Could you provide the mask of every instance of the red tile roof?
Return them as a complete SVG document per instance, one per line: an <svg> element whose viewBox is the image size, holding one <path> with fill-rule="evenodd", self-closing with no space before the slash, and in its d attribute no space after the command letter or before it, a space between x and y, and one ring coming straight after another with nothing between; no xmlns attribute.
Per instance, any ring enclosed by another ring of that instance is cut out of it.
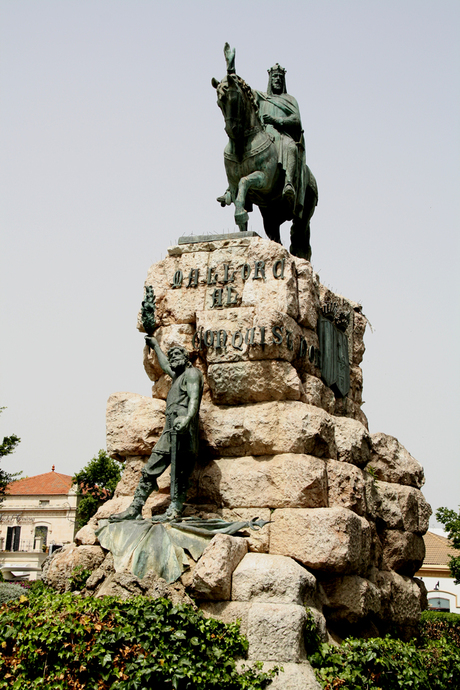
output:
<svg viewBox="0 0 460 690"><path fill-rule="evenodd" d="M67 495L73 483L71 476L52 471L44 474L17 480L8 485L6 492L7 495L45 495L49 494L54 495Z"/></svg>
<svg viewBox="0 0 460 690"><path fill-rule="evenodd" d="M452 547L449 540L444 537L428 531L424 536L424 540L426 549L426 553L424 561L424 566L431 565L447 565L450 559L450 556L456 556L459 552Z"/></svg>

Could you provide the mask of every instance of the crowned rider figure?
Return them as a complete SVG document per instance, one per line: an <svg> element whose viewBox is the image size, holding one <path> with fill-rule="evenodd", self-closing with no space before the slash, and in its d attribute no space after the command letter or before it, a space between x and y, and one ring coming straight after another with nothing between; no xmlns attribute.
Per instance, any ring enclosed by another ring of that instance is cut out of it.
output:
<svg viewBox="0 0 460 690"><path fill-rule="evenodd" d="M253 91L258 106L261 119L266 126L266 130L274 139L278 154L279 163L285 173L285 181L283 191L283 196L292 211L298 215L302 210L307 182L306 175L306 160L304 139L298 103L295 98L288 94L286 90L285 69L277 63L268 71L269 77L267 92Z"/></svg>

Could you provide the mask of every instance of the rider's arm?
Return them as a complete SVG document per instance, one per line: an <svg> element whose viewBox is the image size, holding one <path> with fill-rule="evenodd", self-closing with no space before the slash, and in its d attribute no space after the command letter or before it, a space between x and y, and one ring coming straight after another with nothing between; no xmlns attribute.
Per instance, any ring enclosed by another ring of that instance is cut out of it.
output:
<svg viewBox="0 0 460 690"><path fill-rule="evenodd" d="M168 360L166 356L161 349L155 337L150 337L146 336L145 341L150 348L154 349L156 355L159 363L163 371L174 379L175 375L170 366Z"/></svg>

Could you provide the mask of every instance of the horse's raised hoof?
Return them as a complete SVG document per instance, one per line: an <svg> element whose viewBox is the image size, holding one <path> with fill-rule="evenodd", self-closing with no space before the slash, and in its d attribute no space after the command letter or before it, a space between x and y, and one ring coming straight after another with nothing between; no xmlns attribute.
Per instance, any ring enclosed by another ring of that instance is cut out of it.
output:
<svg viewBox="0 0 460 690"><path fill-rule="evenodd" d="M229 191L226 192L226 193L219 197L217 197L217 201L220 203L222 207L224 207L231 204L231 195Z"/></svg>
<svg viewBox="0 0 460 690"><path fill-rule="evenodd" d="M236 225L240 226L240 229L244 230L245 228L244 226L248 223L249 219L249 215L245 210L241 213L235 214L235 221Z"/></svg>

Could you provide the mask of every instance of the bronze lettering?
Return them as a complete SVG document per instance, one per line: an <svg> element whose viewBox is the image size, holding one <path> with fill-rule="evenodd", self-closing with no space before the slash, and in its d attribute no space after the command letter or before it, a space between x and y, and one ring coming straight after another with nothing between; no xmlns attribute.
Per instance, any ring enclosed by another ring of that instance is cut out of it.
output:
<svg viewBox="0 0 460 690"><path fill-rule="evenodd" d="M193 287L197 287L198 285L199 269L191 269L190 272L187 285L186 287L188 288Z"/></svg>
<svg viewBox="0 0 460 690"><path fill-rule="evenodd" d="M235 306L237 305L238 293L231 286L227 286L227 300L226 305L229 306ZM234 290L235 294L235 298L232 302L232 290Z"/></svg>
<svg viewBox="0 0 460 690"><path fill-rule="evenodd" d="M172 289L179 288L182 286L183 277L183 274L181 270L177 270L174 274L172 285Z"/></svg>
<svg viewBox="0 0 460 690"><path fill-rule="evenodd" d="M285 328L281 326L273 326L272 329L272 337L273 335L272 342L274 344L281 345L283 341L283 336L282 332Z"/></svg>
<svg viewBox="0 0 460 690"><path fill-rule="evenodd" d="M222 302L223 288L216 288L213 290L212 297L212 301L211 308L220 307L222 307Z"/></svg>
<svg viewBox="0 0 460 690"><path fill-rule="evenodd" d="M233 334L232 339L232 345L235 349L240 350L244 349L242 347L244 340L242 335L240 331L237 331ZM239 343L238 345L237 343L237 338Z"/></svg>
<svg viewBox="0 0 460 690"><path fill-rule="evenodd" d="M216 332L216 348L225 348L227 341L227 334L226 330L222 329Z"/></svg>
<svg viewBox="0 0 460 690"><path fill-rule="evenodd" d="M243 281L245 281L249 278L251 271L251 266L246 263L242 265L241 270L241 276Z"/></svg>
<svg viewBox="0 0 460 690"><path fill-rule="evenodd" d="M235 272L235 271L232 272L230 276L229 272L229 268L230 264L228 263L224 263L224 278L223 280L224 284L230 282L234 282Z"/></svg>
<svg viewBox="0 0 460 690"><path fill-rule="evenodd" d="M261 346L264 347L265 345L265 334L266 328L264 327L259 327L261 340L260 341Z"/></svg>
<svg viewBox="0 0 460 690"><path fill-rule="evenodd" d="M202 331L196 331L193 337L192 342L193 349L197 350L201 350L202 348Z"/></svg>
<svg viewBox="0 0 460 690"><path fill-rule="evenodd" d="M213 331L209 329L205 331L204 336L204 343L206 347L213 347L214 343L214 333Z"/></svg>
<svg viewBox="0 0 460 690"><path fill-rule="evenodd" d="M208 266L207 273L207 285L216 285L218 278L218 274L213 275L212 277L212 272L216 269L209 267Z"/></svg>
<svg viewBox="0 0 460 690"><path fill-rule="evenodd" d="M294 349L293 334L290 330L286 329L286 340L287 348L292 351Z"/></svg>
<svg viewBox="0 0 460 690"><path fill-rule="evenodd" d="M255 268L254 272L253 279L254 280L262 279L265 280L265 262L261 260L255 262Z"/></svg>
<svg viewBox="0 0 460 690"><path fill-rule="evenodd" d="M247 329L245 337L245 343L250 345L254 345L255 328L251 328L247 328Z"/></svg>
<svg viewBox="0 0 460 690"><path fill-rule="evenodd" d="M281 259L279 259L273 263L273 275L275 279L284 279L285 258Z"/></svg>

